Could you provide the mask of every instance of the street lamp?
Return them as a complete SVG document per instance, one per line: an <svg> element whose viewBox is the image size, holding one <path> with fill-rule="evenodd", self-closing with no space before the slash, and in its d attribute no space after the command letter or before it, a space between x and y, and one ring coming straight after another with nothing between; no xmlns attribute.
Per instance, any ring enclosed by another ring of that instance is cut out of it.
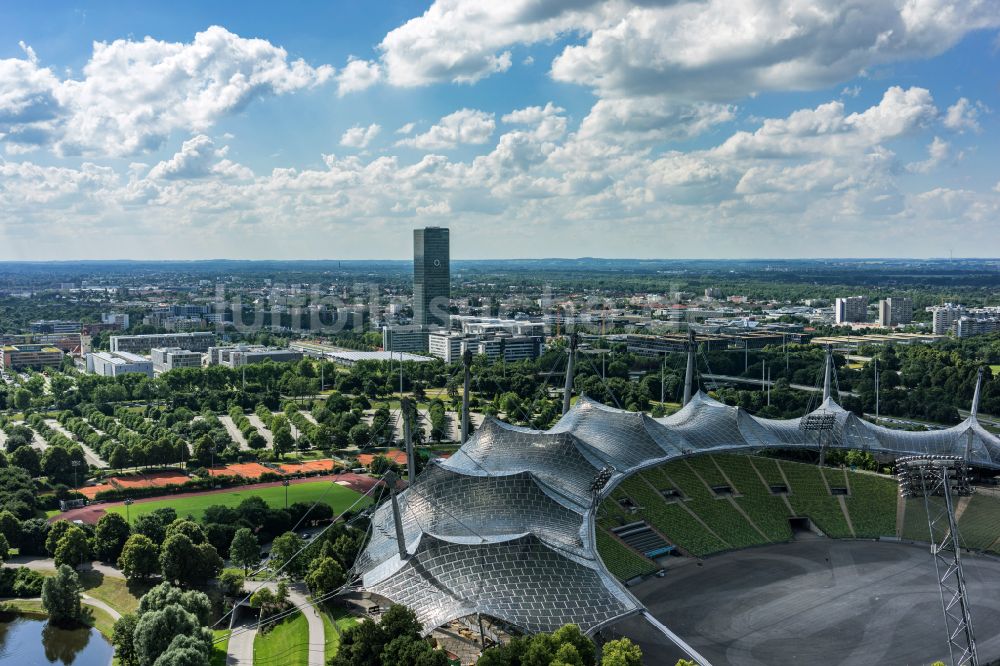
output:
<svg viewBox="0 0 1000 666"><path fill-rule="evenodd" d="M125 498L124 503L126 510L126 520L129 525L130 523L130 515L129 508L135 501L131 498Z"/></svg>
<svg viewBox="0 0 1000 666"><path fill-rule="evenodd" d="M290 484L290 479L282 479L281 483L285 490L285 509L289 508L288 507L288 487Z"/></svg>
<svg viewBox="0 0 1000 666"><path fill-rule="evenodd" d="M77 470L81 463L78 459L71 461L71 466L73 467L74 475L74 489L78 488L78 483Z"/></svg>

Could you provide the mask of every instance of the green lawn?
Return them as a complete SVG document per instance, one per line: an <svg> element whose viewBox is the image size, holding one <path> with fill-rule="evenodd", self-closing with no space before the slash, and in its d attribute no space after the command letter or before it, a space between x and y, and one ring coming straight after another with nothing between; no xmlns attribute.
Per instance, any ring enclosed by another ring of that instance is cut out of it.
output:
<svg viewBox="0 0 1000 666"><path fill-rule="evenodd" d="M325 642L325 660L328 661L338 653L341 634L350 627L358 623L358 619L343 609L323 604L320 614L323 622Z"/></svg>
<svg viewBox="0 0 1000 666"><path fill-rule="evenodd" d="M254 640L254 664L279 664L283 666L307 666L309 647L308 622L303 613L296 613L282 621L265 632L258 632Z"/></svg>
<svg viewBox="0 0 1000 666"><path fill-rule="evenodd" d="M216 640L223 638L225 639L214 644L212 659L209 666L226 666L227 658L227 653L229 638L229 629L217 629L212 631Z"/></svg>
<svg viewBox="0 0 1000 666"><path fill-rule="evenodd" d="M94 571L85 571L80 573L80 581L87 595L103 601L123 614L135 611L138 607L139 599L151 586L147 583L128 583L125 579L103 575L102 573Z"/></svg>
<svg viewBox="0 0 1000 666"><path fill-rule="evenodd" d="M199 520L208 506L219 505L234 507L247 497L256 496L261 497L272 507L283 507L285 503L285 487L279 486L251 489L235 489L228 491L216 491L188 497L167 497L159 500L144 502L137 502L130 507L128 513L130 520L152 512L157 509L167 507L175 509L179 517L190 515ZM345 510L358 499L359 493L329 481L317 481L288 485L288 503L323 501L332 506L335 513ZM118 504L110 507L106 510L126 516L125 505ZM365 499L359 507L370 501Z"/></svg>

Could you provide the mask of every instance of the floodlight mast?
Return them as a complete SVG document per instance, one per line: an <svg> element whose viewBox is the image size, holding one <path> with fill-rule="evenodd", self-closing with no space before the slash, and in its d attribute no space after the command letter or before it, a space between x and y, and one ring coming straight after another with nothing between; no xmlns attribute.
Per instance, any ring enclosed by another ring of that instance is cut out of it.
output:
<svg viewBox="0 0 1000 666"><path fill-rule="evenodd" d="M574 379L574 364L577 345L577 340L576 331L569 333L569 343L567 351L567 361L564 390L562 410L564 416L570 409L572 391Z"/></svg>
<svg viewBox="0 0 1000 666"><path fill-rule="evenodd" d="M821 410L806 415L799 422L799 430L806 432L816 432L820 451L819 464L822 467L825 461L826 438L823 434L833 430L835 426L836 420L835 414Z"/></svg>
<svg viewBox="0 0 1000 666"><path fill-rule="evenodd" d="M895 461L901 493L906 497L923 497L927 516L931 547L940 594L952 666L978 666L979 662L961 559L959 537L953 502L953 496L970 496L973 491L969 478L968 464L960 456L905 456ZM932 496L943 497L943 507L932 514L932 506L930 500Z"/></svg>

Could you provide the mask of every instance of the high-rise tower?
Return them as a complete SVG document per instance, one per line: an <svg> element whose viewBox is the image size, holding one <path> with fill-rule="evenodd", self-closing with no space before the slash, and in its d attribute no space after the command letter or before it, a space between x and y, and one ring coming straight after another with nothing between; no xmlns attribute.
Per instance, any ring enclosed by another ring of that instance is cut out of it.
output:
<svg viewBox="0 0 1000 666"><path fill-rule="evenodd" d="M449 229L440 227L430 227L414 230L414 274L413 297L414 324L426 328L449 328L450 282L450 268Z"/></svg>

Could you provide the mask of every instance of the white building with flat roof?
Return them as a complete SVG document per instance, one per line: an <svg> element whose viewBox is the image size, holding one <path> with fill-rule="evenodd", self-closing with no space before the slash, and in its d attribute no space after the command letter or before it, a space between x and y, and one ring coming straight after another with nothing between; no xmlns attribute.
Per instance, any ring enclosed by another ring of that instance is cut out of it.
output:
<svg viewBox="0 0 1000 666"><path fill-rule="evenodd" d="M167 348L155 348L151 349L151 356L154 369L158 372L164 372L183 367L202 367L202 353L175 347L169 347Z"/></svg>
<svg viewBox="0 0 1000 666"><path fill-rule="evenodd" d="M149 353L152 348L178 348L195 352L207 352L208 348L216 343L215 335L210 332L192 332L190 333L177 333L110 336L110 348L112 352Z"/></svg>
<svg viewBox="0 0 1000 666"><path fill-rule="evenodd" d="M113 377L130 373L137 373L144 374L149 377L153 377L154 371L153 362L142 356L127 352L102 352L88 353L86 357L87 369L91 373L107 377Z"/></svg>

